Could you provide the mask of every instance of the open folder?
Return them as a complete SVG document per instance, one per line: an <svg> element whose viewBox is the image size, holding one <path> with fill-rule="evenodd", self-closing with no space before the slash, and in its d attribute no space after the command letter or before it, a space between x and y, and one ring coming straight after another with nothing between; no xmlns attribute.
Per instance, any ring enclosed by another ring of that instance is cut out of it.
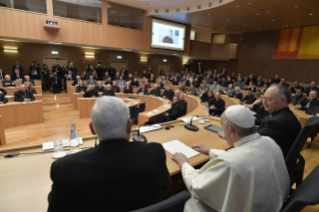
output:
<svg viewBox="0 0 319 212"><path fill-rule="evenodd" d="M177 152L183 153L188 159L197 155L200 154L200 153L189 147L183 143L178 140L174 140L162 144L165 150L166 150L172 154L175 154Z"/></svg>

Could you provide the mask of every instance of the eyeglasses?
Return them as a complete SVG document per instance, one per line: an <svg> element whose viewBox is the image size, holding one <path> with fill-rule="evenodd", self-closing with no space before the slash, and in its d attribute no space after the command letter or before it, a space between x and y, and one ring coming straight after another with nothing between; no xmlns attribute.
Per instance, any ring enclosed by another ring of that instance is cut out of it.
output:
<svg viewBox="0 0 319 212"><path fill-rule="evenodd" d="M270 98L260 97L261 100L265 102L270 102L274 99L272 98Z"/></svg>

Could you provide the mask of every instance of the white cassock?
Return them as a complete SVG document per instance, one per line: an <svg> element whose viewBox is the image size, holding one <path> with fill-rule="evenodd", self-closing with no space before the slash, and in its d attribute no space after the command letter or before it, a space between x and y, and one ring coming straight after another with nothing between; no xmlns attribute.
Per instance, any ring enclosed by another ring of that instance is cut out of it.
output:
<svg viewBox="0 0 319 212"><path fill-rule="evenodd" d="M188 163L182 164L182 173L185 184L192 196L186 203L184 211L191 212L204 212L209 211L232 212L275 212L280 210L284 201L288 195L290 184L290 180L281 149L271 138L256 133L240 139L234 143L234 148L227 151L221 150L211 149L209 153L210 159L201 169L196 170Z"/></svg>

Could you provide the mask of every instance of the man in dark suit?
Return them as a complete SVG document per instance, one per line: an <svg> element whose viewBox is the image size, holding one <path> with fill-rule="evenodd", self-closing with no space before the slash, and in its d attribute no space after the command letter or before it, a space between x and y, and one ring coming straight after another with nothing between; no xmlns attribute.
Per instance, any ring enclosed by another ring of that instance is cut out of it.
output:
<svg viewBox="0 0 319 212"><path fill-rule="evenodd" d="M179 96L179 100L180 108L181 116L182 116L186 115L187 111L187 103L184 99L184 97L181 93Z"/></svg>
<svg viewBox="0 0 319 212"><path fill-rule="evenodd" d="M259 87L263 87L264 85L264 81L263 81L261 76L260 75L257 79L257 81L255 83L256 86Z"/></svg>
<svg viewBox="0 0 319 212"><path fill-rule="evenodd" d="M183 76L182 80L180 81L188 87L190 86L190 83L188 79L186 79L186 76Z"/></svg>
<svg viewBox="0 0 319 212"><path fill-rule="evenodd" d="M200 64L202 63L198 63L198 66L196 68L196 74L199 74L204 73L204 69L202 65Z"/></svg>
<svg viewBox="0 0 319 212"><path fill-rule="evenodd" d="M97 83L97 87L94 88L97 93L100 92L104 92L104 87L103 87L101 82L99 80Z"/></svg>
<svg viewBox="0 0 319 212"><path fill-rule="evenodd" d="M163 121L164 122L175 120L180 117L182 116L181 111L180 105L179 102L179 98L176 96L174 96L173 99L171 106L171 109L164 114Z"/></svg>
<svg viewBox="0 0 319 212"><path fill-rule="evenodd" d="M215 98L214 98L208 102L209 112L210 115L217 116L219 117L224 112L225 108L225 102L224 100L220 98L220 93L218 92L215 93Z"/></svg>
<svg viewBox="0 0 319 212"><path fill-rule="evenodd" d="M2 69L0 69L0 70L0 81L5 80L5 75L7 74L3 73Z"/></svg>
<svg viewBox="0 0 319 212"><path fill-rule="evenodd" d="M21 80L25 77L20 73L19 69L16 69L14 73L14 75L13 73L11 79L12 77L12 81Z"/></svg>
<svg viewBox="0 0 319 212"><path fill-rule="evenodd" d="M92 84L91 84L89 85L88 85L87 89L83 96L84 97L86 98L99 97L98 93L94 90L94 88Z"/></svg>
<svg viewBox="0 0 319 212"><path fill-rule="evenodd" d="M161 90L159 89L157 84L154 84L154 88L155 89L151 90L150 95L153 96L160 97L161 95Z"/></svg>
<svg viewBox="0 0 319 212"><path fill-rule="evenodd" d="M274 82L272 83L279 84L281 80L278 75L275 75L275 77L272 81Z"/></svg>
<svg viewBox="0 0 319 212"><path fill-rule="evenodd" d="M7 93L4 89L0 88L0 106L1 104L5 104L9 101L5 98L5 96Z"/></svg>
<svg viewBox="0 0 319 212"><path fill-rule="evenodd" d="M115 96L115 94L114 90L113 90L111 85L109 84L105 86L107 87L106 88L103 92L103 96Z"/></svg>
<svg viewBox="0 0 319 212"><path fill-rule="evenodd" d="M16 69L18 69L21 76L25 76L24 75L23 67L19 65L19 61L17 60L16 59L15 64L16 65L12 66L12 76L14 74Z"/></svg>
<svg viewBox="0 0 319 212"><path fill-rule="evenodd" d="M172 101L172 100L174 96L175 95L173 90L171 89L170 85L166 85L166 89L163 94L162 96L164 99L168 99L168 100Z"/></svg>
<svg viewBox="0 0 319 212"><path fill-rule="evenodd" d="M25 75L23 79L22 80L22 84L26 83L24 82L29 82L34 86L35 86L34 81L35 80L30 79L30 76L29 75Z"/></svg>
<svg viewBox="0 0 319 212"><path fill-rule="evenodd" d="M293 95L294 92L295 94L297 90L300 89L301 89L303 94L304 90L304 87L302 87L300 86L298 81L294 81L294 86L290 86L290 90Z"/></svg>
<svg viewBox="0 0 319 212"><path fill-rule="evenodd" d="M11 79L9 75L7 75L9 74L5 75L5 80L2 80L2 86L5 87L16 87L16 85L13 80L12 82Z"/></svg>
<svg viewBox="0 0 319 212"><path fill-rule="evenodd" d="M60 159L52 163L51 169L52 189L48 197L49 205L48 212L61 211L75 211L79 212L96 211L131 211L151 205L161 201L163 193L169 186L171 181L170 177L166 164L166 158L165 151L162 145L157 143L129 142L132 126L129 110L127 106L122 100L115 97L103 97L98 99L92 109L90 128L93 134L97 134L98 140L101 142L95 147Z"/></svg>
<svg viewBox="0 0 319 212"><path fill-rule="evenodd" d="M298 120L289 108L288 105L291 101L291 96L290 92L287 87L279 84L274 84L268 88L264 95L263 104L266 110L270 115L264 117L257 131L260 135L267 136L271 137L281 148L283 152L284 158L288 153L296 138L301 130L301 126Z"/></svg>
<svg viewBox="0 0 319 212"><path fill-rule="evenodd" d="M35 100L35 96L34 98L33 93L27 90L25 85L20 85L20 90L15 92L14 93L14 101L23 102L30 102Z"/></svg>
<svg viewBox="0 0 319 212"><path fill-rule="evenodd" d="M249 89L246 89L247 95L243 98L241 102L243 103L250 104L254 103L254 102L256 99L254 95L253 96L251 88L247 88Z"/></svg>
<svg viewBox="0 0 319 212"><path fill-rule="evenodd" d="M112 85L112 89L114 92L115 93L119 93L120 92L120 88L117 86L117 82L115 81L113 81Z"/></svg>
<svg viewBox="0 0 319 212"><path fill-rule="evenodd" d="M164 43L174 44L173 43L173 39L171 38L173 34L173 31L171 30L169 30L169 35L164 37L162 41Z"/></svg>
<svg viewBox="0 0 319 212"><path fill-rule="evenodd" d="M76 76L75 80L73 81L72 86L76 86L80 84L81 81L80 76Z"/></svg>
<svg viewBox="0 0 319 212"><path fill-rule="evenodd" d="M160 78L158 81L158 85L157 83L159 89L162 89L163 91L164 87L164 84Z"/></svg>
<svg viewBox="0 0 319 212"><path fill-rule="evenodd" d="M124 65L121 70L120 74L123 78L124 80L128 80L128 71L125 67Z"/></svg>
<svg viewBox="0 0 319 212"><path fill-rule="evenodd" d="M84 94L86 92L87 88L84 84L83 81L80 81L78 86L76 88L76 93L83 93Z"/></svg>
<svg viewBox="0 0 319 212"><path fill-rule="evenodd" d="M319 88L316 86L316 82L314 80L312 83L311 81L311 86L306 88L305 93L308 97L310 93L310 92L314 90L317 90L315 91L319 92Z"/></svg>
<svg viewBox="0 0 319 212"><path fill-rule="evenodd" d="M148 95L149 93L148 94L148 89L146 88L144 83L142 83L140 88L139 89L136 93L139 95Z"/></svg>
<svg viewBox="0 0 319 212"><path fill-rule="evenodd" d="M307 101L307 97L303 95L303 91L302 89L298 89L297 88L296 93L292 98L292 104L295 105L302 104Z"/></svg>
<svg viewBox="0 0 319 212"><path fill-rule="evenodd" d="M240 91L240 88L239 87L235 87L235 90L234 97L240 100L242 100L243 95L242 94Z"/></svg>
<svg viewBox="0 0 319 212"><path fill-rule="evenodd" d="M294 107L297 109L302 110L306 110L311 109L316 106L319 106L318 96L318 92L315 90L311 91L310 90L309 99L310 100L304 101L305 102L299 104Z"/></svg>

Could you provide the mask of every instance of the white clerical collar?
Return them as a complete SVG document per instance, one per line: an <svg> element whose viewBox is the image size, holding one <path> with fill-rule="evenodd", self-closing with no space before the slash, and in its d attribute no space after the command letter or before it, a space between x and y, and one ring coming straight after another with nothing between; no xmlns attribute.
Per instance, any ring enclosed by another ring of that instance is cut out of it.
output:
<svg viewBox="0 0 319 212"><path fill-rule="evenodd" d="M242 138L235 142L234 142L233 146L236 147L241 145L245 143L250 141L255 140L255 139L260 137L260 134L259 133L255 133L250 135L249 135Z"/></svg>

